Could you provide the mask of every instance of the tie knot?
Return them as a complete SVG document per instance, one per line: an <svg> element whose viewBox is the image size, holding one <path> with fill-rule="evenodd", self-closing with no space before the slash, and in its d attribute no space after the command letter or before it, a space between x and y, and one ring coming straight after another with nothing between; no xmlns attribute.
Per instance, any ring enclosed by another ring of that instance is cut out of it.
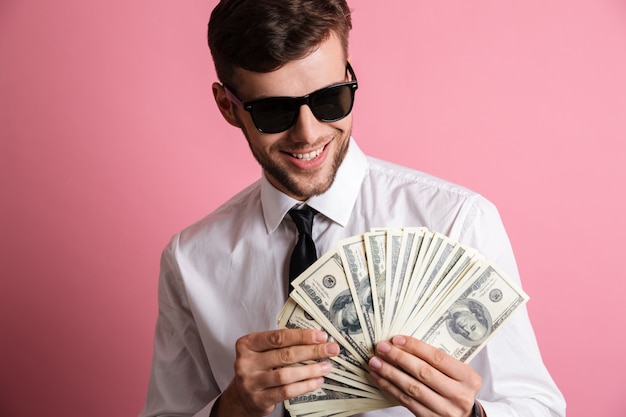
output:
<svg viewBox="0 0 626 417"><path fill-rule="evenodd" d="M288 212L296 225L299 234L302 234L310 236L312 235L312 227L314 216L317 212L316 210L306 205L302 208L293 208Z"/></svg>

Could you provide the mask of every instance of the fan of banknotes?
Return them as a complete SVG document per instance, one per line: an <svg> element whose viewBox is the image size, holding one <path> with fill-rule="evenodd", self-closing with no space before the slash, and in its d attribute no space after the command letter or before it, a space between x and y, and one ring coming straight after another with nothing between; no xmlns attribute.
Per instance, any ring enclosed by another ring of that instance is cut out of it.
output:
<svg viewBox="0 0 626 417"><path fill-rule="evenodd" d="M376 343L398 334L409 335L424 341L465 362L471 360L510 316L528 300L528 296L495 265L487 260L474 249L460 244L442 234L424 228L380 229L342 240L293 281L293 291L278 317L279 328L303 328L324 329L340 347L340 354L330 360L334 368L317 391L285 401L285 406L293 416L319 417L331 415L341 417L398 405L394 399L379 389L369 374L368 360L373 356Z"/></svg>

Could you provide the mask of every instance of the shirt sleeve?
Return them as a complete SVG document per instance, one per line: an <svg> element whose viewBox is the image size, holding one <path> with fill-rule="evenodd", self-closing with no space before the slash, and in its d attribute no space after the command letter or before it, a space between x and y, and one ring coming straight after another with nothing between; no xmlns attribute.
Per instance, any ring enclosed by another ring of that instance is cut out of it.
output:
<svg viewBox="0 0 626 417"><path fill-rule="evenodd" d="M146 401L139 417L168 416L185 416L208 417L215 402L219 395L219 391L212 375L205 351L188 302L176 255L178 244L178 236L175 236L169 246L162 252L158 291L158 315L154 337L154 346L152 364Z"/></svg>
<svg viewBox="0 0 626 417"><path fill-rule="evenodd" d="M525 305L512 316L511 320L488 342L486 347L469 363L483 377L483 385L477 396L488 416L509 417L565 417L565 400L544 365L528 315ZM476 196L468 210L468 214L459 233L459 241L477 249L489 260L496 264L517 284L521 283L512 248L498 212L494 205L480 196Z"/></svg>

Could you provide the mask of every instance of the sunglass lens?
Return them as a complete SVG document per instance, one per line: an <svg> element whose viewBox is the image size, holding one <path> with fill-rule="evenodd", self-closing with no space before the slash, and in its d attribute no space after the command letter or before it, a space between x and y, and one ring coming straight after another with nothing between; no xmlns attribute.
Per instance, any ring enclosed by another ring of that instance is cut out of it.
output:
<svg viewBox="0 0 626 417"><path fill-rule="evenodd" d="M254 105L252 115L254 123L260 131L267 133L277 133L286 130L293 124L296 113L296 107L292 99L288 98L273 98L258 102Z"/></svg>
<svg viewBox="0 0 626 417"><path fill-rule="evenodd" d="M352 109L353 101L353 90L351 86L347 85L342 85L340 86L333 86L321 91L311 99L311 103L312 111L318 119L329 122L338 120L348 115Z"/></svg>

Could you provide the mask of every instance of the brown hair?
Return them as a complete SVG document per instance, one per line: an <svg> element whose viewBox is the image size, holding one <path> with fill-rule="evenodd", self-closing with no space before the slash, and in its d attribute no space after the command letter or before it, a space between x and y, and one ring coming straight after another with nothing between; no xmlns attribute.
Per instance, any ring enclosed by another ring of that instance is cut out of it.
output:
<svg viewBox="0 0 626 417"><path fill-rule="evenodd" d="M231 84L235 67L257 72L269 72L277 69L288 62L305 57L330 36L331 32L336 33L341 41L347 54L349 32L352 27L350 10L345 0L221 0L212 12L208 27L208 41L218 77L222 83Z"/></svg>

